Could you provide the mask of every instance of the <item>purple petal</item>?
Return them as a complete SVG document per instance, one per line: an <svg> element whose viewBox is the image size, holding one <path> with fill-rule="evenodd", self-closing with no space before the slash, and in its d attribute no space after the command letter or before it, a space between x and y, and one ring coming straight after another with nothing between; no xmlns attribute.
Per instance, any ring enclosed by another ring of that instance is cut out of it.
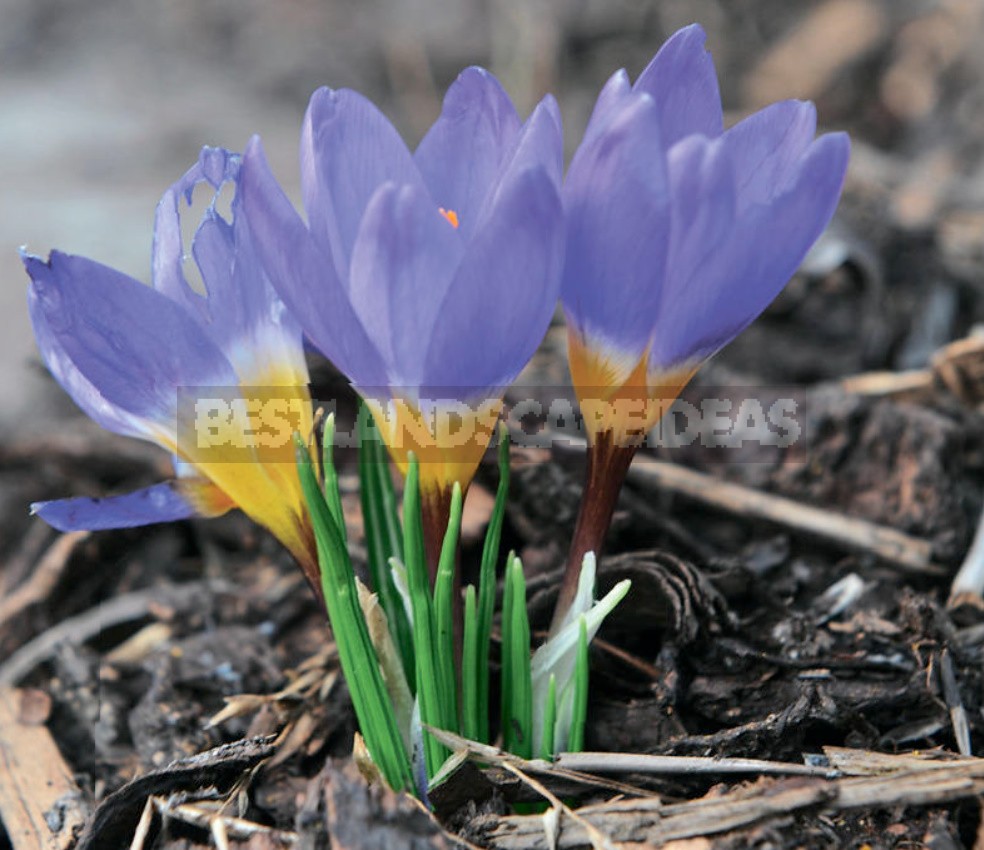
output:
<svg viewBox="0 0 984 850"><path fill-rule="evenodd" d="M641 355L648 344L656 320L667 253L670 228L669 186L665 163L660 153L658 115L650 97L635 94L606 129L581 145L571 164L563 191L567 215L567 247L562 297L566 312L581 332L616 343L623 354Z"/></svg>
<svg viewBox="0 0 984 850"><path fill-rule="evenodd" d="M358 385L378 386L385 383L386 370L375 347L370 341L343 288L331 261L319 247L271 173L259 139L254 136L244 152L239 187L243 213L258 256L276 291L312 342L351 380Z"/></svg>
<svg viewBox="0 0 984 850"><path fill-rule="evenodd" d="M423 188L423 181L410 153L394 127L370 101L353 91L321 88L312 96L304 121L300 148L302 191L311 231L333 262L339 279L347 285L349 262L361 220L371 197L383 183L414 184Z"/></svg>
<svg viewBox="0 0 984 850"><path fill-rule="evenodd" d="M806 254L828 225L836 209L846 172L850 150L849 139L845 133L832 133L815 140L806 152L785 192L767 204L754 207L740 217L735 237L736 244L745 245L744 280L754 281L755 285L735 288L730 294L729 305L736 313L745 317L742 328L756 318L779 293L798 268Z"/></svg>
<svg viewBox="0 0 984 850"><path fill-rule="evenodd" d="M152 278L154 287L173 301L184 306L193 315L198 316L203 323L207 321L207 310L206 299L189 286L183 273L184 249L181 232L180 209L180 194L172 187L162 196L156 211L152 252Z"/></svg>
<svg viewBox="0 0 984 850"><path fill-rule="evenodd" d="M814 138L816 130L816 111L813 103L791 100L773 104L744 119L724 134L725 143L730 147L738 179L739 208L745 208L751 203L764 203L782 192L791 178L795 176L801 159Z"/></svg>
<svg viewBox="0 0 984 850"><path fill-rule="evenodd" d="M158 423L164 428L173 428L178 388L200 385L230 386L236 384L236 377L226 357L183 309L159 292L105 266L80 257L52 252L47 263L33 255L22 258L33 282L30 292L32 314L44 318L39 339L47 340L45 355L64 356L107 403L137 417Z"/></svg>
<svg viewBox="0 0 984 850"><path fill-rule="evenodd" d="M106 430L126 436L149 439L149 423L108 402L100 392L80 371L62 347L59 339L51 330L32 286L28 292L29 312L37 346L50 372L66 392L85 413Z"/></svg>
<svg viewBox="0 0 984 850"><path fill-rule="evenodd" d="M648 93L657 104L662 145L666 151L679 140L693 134L701 134L711 138L721 135L723 127L721 102L717 78L712 59L705 47L706 33L699 25L693 24L678 31L665 43L635 83L634 90Z"/></svg>
<svg viewBox="0 0 984 850"><path fill-rule="evenodd" d="M626 71L622 69L611 76L602 89L597 99L584 134L581 146L588 145L598 133L603 132L611 121L633 100L632 84Z"/></svg>
<svg viewBox="0 0 984 850"><path fill-rule="evenodd" d="M368 334L376 342L388 368L388 378L391 385L416 388L421 380L427 346L443 299L464 251L463 241L452 225L432 204L431 197L416 187L387 184L372 197L353 251L351 265L351 301Z"/></svg>
<svg viewBox="0 0 984 850"><path fill-rule="evenodd" d="M215 208L221 190L227 182L238 183L241 157L223 149L206 147L201 152L198 163L167 191L158 206L154 246L154 279L156 288L183 306L198 319L203 329L227 355L241 380L249 382L253 376L270 372L271 364L284 371L291 370L305 381L306 373L301 347L301 328L285 309L263 271L242 214L238 188L232 202L232 222L226 221ZM205 212L192 241L191 251L206 289L204 298L188 285L183 270L185 252L181 236L182 199L190 205L195 187L204 181L216 191L211 204Z"/></svg>
<svg viewBox="0 0 984 850"><path fill-rule="evenodd" d="M738 276L725 281L712 281L710 268L725 270L728 266L719 262L725 255L733 268L743 256L742 246L734 244L736 221L736 197L734 168L729 149L719 140L710 140L702 136L693 136L676 145L670 153L669 162L672 203L671 236L664 283L650 358L653 368L675 367L697 355L690 345L690 339L715 320L712 301L726 286L745 285Z"/></svg>
<svg viewBox="0 0 984 850"><path fill-rule="evenodd" d="M82 530L99 530L136 527L185 519L198 515L195 508L182 496L177 482L165 482L121 496L99 499L81 497L33 503L31 507L31 515L38 515L54 528L63 532Z"/></svg>
<svg viewBox="0 0 984 850"><path fill-rule="evenodd" d="M542 169L555 185L556 190L560 192L563 175L563 141L560 115L555 99L550 95L546 95L537 106L518 134L512 150L508 153L492 191L487 195L482 209L477 216L477 226L479 230L485 226L498 207L504 194L519 176L532 169Z"/></svg>
<svg viewBox="0 0 984 850"><path fill-rule="evenodd" d="M733 230L736 217L736 175L730 148L719 141L713 141L701 136L694 136L677 145L671 152L669 159L669 174L672 202L672 222L670 252L667 263L667 279L674 279L694 273L707 261L720 253L722 246Z"/></svg>
<svg viewBox="0 0 984 850"><path fill-rule="evenodd" d="M432 398L452 396L461 401L475 400L490 392L498 393L520 372L540 344L555 310L563 259L563 218L561 204L553 180L542 166L515 176L500 190L500 199L490 218L473 239L442 304L430 342L426 364L427 383L420 395Z"/></svg>
<svg viewBox="0 0 984 850"><path fill-rule="evenodd" d="M414 158L435 202L443 208L456 211L459 219L462 237L467 238L473 230L478 213L499 172L504 159L513 146L520 129L520 120L509 97L493 75L479 67L469 67L460 74L446 94L441 115L418 146Z"/></svg>
<svg viewBox="0 0 984 850"><path fill-rule="evenodd" d="M513 177L532 168L542 167L560 191L563 175L563 137L561 119L558 105L552 95L547 95L538 103L516 138L514 146L504 161L502 170L497 182L497 192ZM486 211L499 201L493 193L486 202Z"/></svg>
<svg viewBox="0 0 984 850"><path fill-rule="evenodd" d="M669 369L681 363L707 358L729 342L760 314L780 292L833 215L840 194L849 156L849 142L843 133L825 135L811 145L786 192L767 204L753 205L736 218L731 232L701 264L688 268L672 283L676 299L668 300L660 314L661 333L656 337L650 363L654 369Z"/></svg>
<svg viewBox="0 0 984 850"><path fill-rule="evenodd" d="M241 314L245 307L239 293L232 287L233 267L235 260L235 245L232 228L226 221L213 210L207 210L195 234L192 244L192 255L202 277L208 296L209 314L219 321L230 314ZM238 325L241 321L231 322Z"/></svg>
<svg viewBox="0 0 984 850"><path fill-rule="evenodd" d="M209 182L217 191L225 182L233 182L237 179L240 163L240 156L220 147L205 146L200 153L197 172L194 168L186 175L187 187L186 191L190 194L196 184L203 179Z"/></svg>
<svg viewBox="0 0 984 850"><path fill-rule="evenodd" d="M302 384L307 381L300 326L281 301L264 271L237 196L233 203L233 223L229 224L214 211L208 211L195 236L192 247L194 256L207 290L210 319L207 329L221 349L226 352L242 383L248 384L260 375L268 376L272 368L297 374Z"/></svg>
<svg viewBox="0 0 984 850"><path fill-rule="evenodd" d="M201 318L203 323L207 322L206 299L189 286L183 272L185 254L181 233L180 213L181 197L190 206L194 188L199 182L207 181L218 191L224 182L236 180L239 168L239 156L224 149L205 146L200 153L198 162L164 193L157 207L154 233L152 270L154 287Z"/></svg>

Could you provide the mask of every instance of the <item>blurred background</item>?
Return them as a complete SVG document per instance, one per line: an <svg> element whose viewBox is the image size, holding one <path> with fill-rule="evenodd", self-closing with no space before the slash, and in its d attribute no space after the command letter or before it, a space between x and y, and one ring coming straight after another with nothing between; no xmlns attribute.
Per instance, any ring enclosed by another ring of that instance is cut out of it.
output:
<svg viewBox="0 0 984 850"><path fill-rule="evenodd" d="M354 87L376 100L414 145L438 112L442 91L465 64L482 63L499 75L524 114L546 90L559 95L569 149L577 142L599 86L620 66L636 75L670 32L694 20L706 27L730 120L773 100L792 96L816 100L823 129L848 129L855 141L849 189L837 225L841 234L824 263L854 262L851 293L821 292L801 323L782 322L794 339L819 332L826 355L809 345L777 373L775 352L743 337L732 356L751 373L769 380L814 380L868 368L921 366L934 347L966 331L979 316L984 218L984 4L975 0L632 0L497 0L381 2L377 0L0 0L0 310L4 328L0 338L0 435L28 427L54 398L35 352L25 306L26 277L16 256L19 245L42 255L54 248L89 256L147 281L154 209L161 192L193 162L202 143L240 149L253 132L262 136L276 174L297 197L297 136L307 98L317 86Z"/></svg>

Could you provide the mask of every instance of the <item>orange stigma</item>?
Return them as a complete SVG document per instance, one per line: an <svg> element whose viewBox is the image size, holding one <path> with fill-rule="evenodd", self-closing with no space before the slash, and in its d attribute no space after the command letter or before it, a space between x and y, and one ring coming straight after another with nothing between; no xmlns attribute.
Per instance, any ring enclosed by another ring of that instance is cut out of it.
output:
<svg viewBox="0 0 984 850"><path fill-rule="evenodd" d="M459 224L458 214L453 210L448 210L440 206L439 212L454 228L458 228Z"/></svg>

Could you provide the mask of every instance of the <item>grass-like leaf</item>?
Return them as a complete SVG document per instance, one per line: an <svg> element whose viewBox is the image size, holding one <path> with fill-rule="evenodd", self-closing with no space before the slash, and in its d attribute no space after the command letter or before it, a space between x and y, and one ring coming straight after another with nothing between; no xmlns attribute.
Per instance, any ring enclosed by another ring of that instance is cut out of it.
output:
<svg viewBox="0 0 984 850"><path fill-rule="evenodd" d="M441 699L441 688L436 649L433 609L424 546L419 485L419 466L411 452L404 493L404 561L413 617L413 631L416 666L416 690L422 724L439 728L448 728ZM432 736L425 731L424 740L428 776L433 776L450 752Z"/></svg>
<svg viewBox="0 0 984 850"><path fill-rule="evenodd" d="M324 494L326 503L341 535L343 544L347 544L347 532L341 500L337 471L334 461L335 417L332 412L325 420L323 430L323 458Z"/></svg>
<svg viewBox="0 0 984 850"><path fill-rule="evenodd" d="M594 600L596 561L594 554L590 552L584 556L576 597L561 624L561 628L535 651L531 664L534 706L542 706L547 704L550 679L555 677L557 695L556 722L552 731L555 751L572 751L570 744L570 732L576 697L575 673L578 657L581 622L585 624L587 640L589 644L603 621L631 589L629 580L620 581L599 601ZM543 722L544 716L539 710L534 716L534 750L539 753L543 748L543 739L549 733Z"/></svg>
<svg viewBox="0 0 984 850"><path fill-rule="evenodd" d="M475 730L475 740L485 743L490 743L489 716L489 660L491 649L491 635L496 593L496 566L498 562L502 530L510 481L508 429L502 424L499 429L498 464L500 476L493 511L488 525L484 542L479 579L477 606L477 637L476 666L477 676L473 679L463 681L463 686L476 688L476 696L463 698L477 708L477 715L465 718L465 724Z"/></svg>
<svg viewBox="0 0 984 850"><path fill-rule="evenodd" d="M557 715L557 695L556 676L551 674L548 687L547 702L543 708L544 718L544 732L540 757L546 759L552 759L555 754L555 734Z"/></svg>
<svg viewBox="0 0 984 850"><path fill-rule="evenodd" d="M530 634L526 598L525 577L520 559L513 555L507 564L502 623L502 710L501 717L504 746L506 750L522 758L530 758L532 754L532 722L533 706L530 664Z"/></svg>
<svg viewBox="0 0 984 850"><path fill-rule="evenodd" d="M398 790L415 788L409 757L406 751L359 603L354 573L344 540L317 480L308 448L300 437L295 436L297 467L303 491L312 520L317 545L324 595L342 666L365 743L377 766L389 785Z"/></svg>
<svg viewBox="0 0 984 850"><path fill-rule="evenodd" d="M440 699L444 723L442 729L458 730L457 679L455 668L456 651L454 640L454 580L462 515L462 489L456 482L453 488L448 527L443 542L434 589L435 644L437 651L437 662L439 677Z"/></svg>
<svg viewBox="0 0 984 850"><path fill-rule="evenodd" d="M403 558L403 537L396 506L396 501L385 448L380 441L368 408L363 405L358 416L360 492L369 569L373 588L378 595L403 664L406 679L412 690L415 686L415 662L412 632L402 600L396 588L389 564L391 557Z"/></svg>
<svg viewBox="0 0 984 850"><path fill-rule="evenodd" d="M587 713L589 674L589 665L587 624L585 616L581 616L579 623L579 632L574 679L574 700L572 717L567 749L571 752L580 752L583 748Z"/></svg>
<svg viewBox="0 0 984 850"><path fill-rule="evenodd" d="M480 664L476 588L472 585L468 585L465 592L462 662L461 676L462 684L462 728L464 736L471 740L477 740L480 733L479 720L483 713L487 716L489 706L478 704L478 681ZM486 656L484 663L487 670L488 660Z"/></svg>

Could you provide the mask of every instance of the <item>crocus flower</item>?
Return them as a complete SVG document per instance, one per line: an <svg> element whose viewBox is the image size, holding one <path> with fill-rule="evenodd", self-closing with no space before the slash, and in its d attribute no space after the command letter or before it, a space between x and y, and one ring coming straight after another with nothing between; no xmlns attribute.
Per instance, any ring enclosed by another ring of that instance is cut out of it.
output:
<svg viewBox="0 0 984 850"><path fill-rule="evenodd" d="M198 162L165 193L157 208L154 238L152 288L92 260L53 251L47 261L24 253L23 260L30 276L29 307L37 343L49 370L84 412L110 431L156 443L173 454L178 478L130 494L101 499L77 498L37 503L31 509L60 530L130 527L200 515L215 516L236 506L273 533L294 555L317 590L320 586L315 548L295 466L290 438L293 427L309 435L312 419L301 333L264 275L242 216L240 191L232 199L232 221L227 221L214 208L222 185L239 181L240 157L221 149L204 148ZM197 230L191 248L206 291L201 295L186 280L180 218L182 196L190 203L197 184L208 183L216 193Z"/></svg>
<svg viewBox="0 0 984 850"><path fill-rule="evenodd" d="M570 367L590 437L589 483L568 569L574 577L585 552L598 547L610 520L613 504L636 446L702 364L751 323L779 293L835 212L850 152L846 134L834 133L815 138L816 116L812 103L789 100L769 106L724 131L717 79L701 27L692 24L671 37L633 85L624 71L617 72L601 91L583 139L569 167L564 186L568 239L561 298L568 323Z"/></svg>
<svg viewBox="0 0 984 850"><path fill-rule="evenodd" d="M443 112L412 155L389 121L369 101L353 91L321 89L313 95L304 120L300 150L302 191L308 224L303 222L273 178L257 138L244 152L242 179L244 208L259 253L278 293L300 322L307 337L350 379L368 404L396 463L405 473L410 450L419 458L424 507L447 504L453 483L468 484L492 434L503 391L531 357L543 337L556 304L563 253L563 223L559 190L562 168L561 120L553 98L544 98L524 125L497 80L481 68L466 68L444 98Z"/></svg>

